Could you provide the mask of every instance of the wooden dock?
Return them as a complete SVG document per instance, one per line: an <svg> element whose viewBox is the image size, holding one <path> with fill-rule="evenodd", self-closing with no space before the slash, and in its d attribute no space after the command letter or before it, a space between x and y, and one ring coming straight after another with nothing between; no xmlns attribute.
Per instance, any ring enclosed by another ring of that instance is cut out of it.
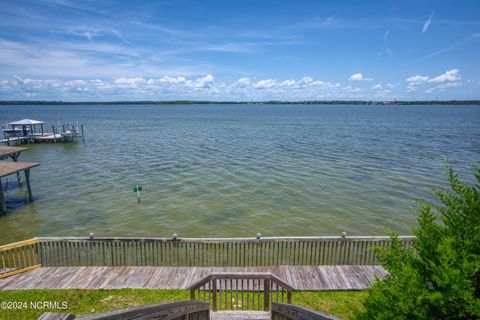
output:
<svg viewBox="0 0 480 320"><path fill-rule="evenodd" d="M270 272L289 284L296 290L361 290L370 286L375 277L383 278L387 272L380 266L352 265L338 265L336 266L287 266L265 267L44 267L11 276L0 280L0 290L47 289L112 289L131 288L154 289L186 289L191 285L212 273L233 272Z"/></svg>
<svg viewBox="0 0 480 320"><path fill-rule="evenodd" d="M15 162L17 161L19 156L21 153L21 152L29 150L28 148L22 147L16 147L4 146L0 146L0 160L7 159L5 158L10 158Z"/></svg>
<svg viewBox="0 0 480 320"><path fill-rule="evenodd" d="M6 201L4 193L1 179L6 176L13 174L17 174L17 178L20 171L24 171L27 190L28 196L28 200L32 203L33 199L30 183L30 169L41 164L34 162L16 162L0 161L0 214L6 214L7 210Z"/></svg>

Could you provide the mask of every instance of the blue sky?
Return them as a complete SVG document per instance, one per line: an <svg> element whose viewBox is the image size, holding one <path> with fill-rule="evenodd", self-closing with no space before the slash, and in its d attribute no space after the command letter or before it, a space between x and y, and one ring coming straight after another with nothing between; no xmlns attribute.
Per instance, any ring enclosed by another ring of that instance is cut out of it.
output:
<svg viewBox="0 0 480 320"><path fill-rule="evenodd" d="M0 1L0 99L89 101L198 99L219 100L304 100L355 99L378 100L407 99L480 99L480 1L300 1L101 1L49 0L27 1Z"/></svg>

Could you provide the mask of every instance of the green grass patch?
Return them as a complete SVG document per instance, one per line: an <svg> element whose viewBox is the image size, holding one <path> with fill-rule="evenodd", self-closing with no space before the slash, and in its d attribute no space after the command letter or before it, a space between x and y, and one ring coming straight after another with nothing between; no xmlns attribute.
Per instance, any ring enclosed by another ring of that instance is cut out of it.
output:
<svg viewBox="0 0 480 320"><path fill-rule="evenodd" d="M319 291L315 292L305 291L299 291L293 293L292 302L293 304L330 314L345 320L354 319L354 313L356 309L363 310L362 302L367 296L367 291Z"/></svg>
<svg viewBox="0 0 480 320"><path fill-rule="evenodd" d="M72 289L56 290L12 290L0 291L0 302L19 303L26 304L27 308L17 309L0 309L0 319L16 320L21 319L36 319L45 312L59 312L83 315L127 308L140 305L180 300L189 300L190 296L188 290L159 290L137 289L93 290L80 290ZM362 308L361 302L367 292L349 291L339 292L294 292L292 298L294 304L317 310L345 319L351 319L353 315L353 307ZM36 309L31 306L31 303L44 302L57 303L59 309L44 308ZM67 308L62 311L62 305L66 301Z"/></svg>

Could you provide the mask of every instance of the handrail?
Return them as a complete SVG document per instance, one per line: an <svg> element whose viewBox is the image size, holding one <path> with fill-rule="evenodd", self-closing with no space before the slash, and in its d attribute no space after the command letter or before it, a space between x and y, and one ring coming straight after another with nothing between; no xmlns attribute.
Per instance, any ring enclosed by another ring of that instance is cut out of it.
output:
<svg viewBox="0 0 480 320"><path fill-rule="evenodd" d="M146 305L125 309L89 315L79 316L62 314L55 318L56 314L48 313L43 315L38 319L52 319L85 320L93 320L144 319L180 320L191 319L189 315L195 316L194 319L203 320L209 320L210 318L209 304L205 302L183 301L172 302Z"/></svg>
<svg viewBox="0 0 480 320"><path fill-rule="evenodd" d="M211 301L213 311L222 310L258 310L269 311L271 302L280 300L284 302L286 292L287 297L287 302L291 304L293 288L285 282L276 276L270 273L258 273L238 272L236 273L217 273L211 274L196 282L189 287L191 295L191 300L196 300Z"/></svg>
<svg viewBox="0 0 480 320"><path fill-rule="evenodd" d="M41 267L38 257L37 245L39 241L36 239L27 240L6 245L0 246L0 279L23 272L35 269Z"/></svg>
<svg viewBox="0 0 480 320"><path fill-rule="evenodd" d="M236 238L181 238L174 236L170 238L134 237L92 237L43 237L35 238L38 242L39 259L44 266L60 267L67 266L148 266L223 267L250 267L292 265L376 265L378 261L374 248L390 246L391 240L386 236L354 236L280 237ZM400 236L399 240L406 246L410 246L415 236Z"/></svg>
<svg viewBox="0 0 480 320"><path fill-rule="evenodd" d="M254 272L256 273L248 272L220 272L218 273L212 273L200 280L199 280L188 287L189 290L195 290L208 282L212 280L221 279L269 279L276 282L285 288L290 290L294 290L294 288L285 282L277 276L271 273L267 272Z"/></svg>
<svg viewBox="0 0 480 320"><path fill-rule="evenodd" d="M41 241L79 240L78 241L88 240L103 241L163 241L186 242L219 242L242 241L249 241L253 242L266 241L291 240L341 240L345 241L354 240L390 240L390 236L291 236L269 237L262 237L261 238L253 237L208 238L208 237L203 238L159 237L101 237L95 236L93 237L38 237L32 238ZM415 239L415 235L403 235L398 237L399 240L411 240Z"/></svg>
<svg viewBox="0 0 480 320"><path fill-rule="evenodd" d="M272 305L271 320L295 320L299 319L306 320L338 320L340 319L320 312L311 310L300 306L282 303L273 302Z"/></svg>

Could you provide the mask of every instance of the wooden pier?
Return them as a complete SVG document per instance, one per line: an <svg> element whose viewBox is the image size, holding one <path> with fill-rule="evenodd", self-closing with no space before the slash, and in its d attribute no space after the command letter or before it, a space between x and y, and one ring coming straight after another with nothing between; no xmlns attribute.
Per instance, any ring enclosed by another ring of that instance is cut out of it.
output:
<svg viewBox="0 0 480 320"><path fill-rule="evenodd" d="M2 178L12 174L16 174L17 179L19 187L23 183L21 177L20 172L24 171L26 187L27 187L27 195L29 202L33 201L33 199L30 182L30 169L41 164L34 162L18 162L18 159L21 153L29 149L28 148L20 147L0 146L0 160L10 159L14 162L4 161L0 161L0 214L6 214L7 210L5 195L2 182Z"/></svg>
<svg viewBox="0 0 480 320"><path fill-rule="evenodd" d="M30 149L24 147L20 147L0 146L0 160L4 160L9 158L15 162L17 162L20 155L23 151L26 151Z"/></svg>
<svg viewBox="0 0 480 320"><path fill-rule="evenodd" d="M27 187L27 194L29 202L33 201L33 197L31 189L30 180L30 169L41 164L34 162L11 162L1 161L0 164L0 214L7 214L7 209L5 195L3 188L2 179L4 177L24 171L26 187Z"/></svg>

